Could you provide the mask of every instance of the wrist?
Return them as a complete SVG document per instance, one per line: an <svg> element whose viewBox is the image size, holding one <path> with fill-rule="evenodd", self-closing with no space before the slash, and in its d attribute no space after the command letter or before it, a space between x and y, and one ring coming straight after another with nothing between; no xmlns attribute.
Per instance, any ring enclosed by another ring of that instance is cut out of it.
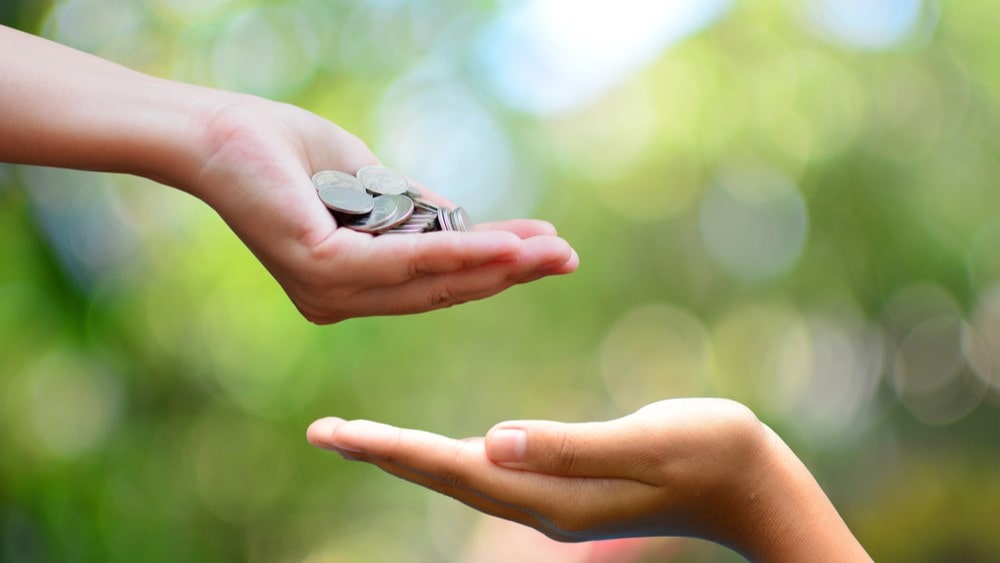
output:
<svg viewBox="0 0 1000 563"><path fill-rule="evenodd" d="M747 508L743 511L741 524L727 543L752 561L870 561L869 557L853 535L814 477L778 435L765 426L766 444L759 459L760 468L755 477L756 482L747 488L742 502Z"/></svg>
<svg viewBox="0 0 1000 563"><path fill-rule="evenodd" d="M35 36L0 26L0 51L8 55L0 58L0 99L4 108L0 115L0 160L15 163L135 174L185 188L197 168L199 145L199 125L229 98L235 95L152 77L81 51Z"/></svg>
<svg viewBox="0 0 1000 563"><path fill-rule="evenodd" d="M198 192L198 177L206 162L212 155L212 140L207 132L214 117L224 108L239 103L242 95L139 74L135 79L140 84L129 101L130 111L122 121L115 124L115 138L108 143L115 161L109 163L111 171L142 176L187 192L201 199L206 195Z"/></svg>

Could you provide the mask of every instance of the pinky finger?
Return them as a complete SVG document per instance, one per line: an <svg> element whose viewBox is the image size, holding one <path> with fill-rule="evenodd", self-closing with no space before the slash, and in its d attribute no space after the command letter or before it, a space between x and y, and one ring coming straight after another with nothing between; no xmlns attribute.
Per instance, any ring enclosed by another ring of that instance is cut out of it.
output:
<svg viewBox="0 0 1000 563"><path fill-rule="evenodd" d="M376 466L386 473L452 498L482 513L530 527L563 542L569 540L552 534L558 528L541 516L525 508L501 501L483 493L455 483L447 478L423 473L393 462L361 454L355 454L360 459Z"/></svg>

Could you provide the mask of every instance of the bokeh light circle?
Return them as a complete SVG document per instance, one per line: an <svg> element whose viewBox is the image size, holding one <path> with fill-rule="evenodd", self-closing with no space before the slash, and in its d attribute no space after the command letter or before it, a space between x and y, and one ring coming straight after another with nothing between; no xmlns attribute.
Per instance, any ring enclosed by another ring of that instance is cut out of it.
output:
<svg viewBox="0 0 1000 563"><path fill-rule="evenodd" d="M304 14L289 7L267 6L243 12L232 20L219 35L212 54L214 74L218 86L224 89L271 97L282 98L299 89L317 68L320 46L319 30L315 29L311 20Z"/></svg>
<svg viewBox="0 0 1000 563"><path fill-rule="evenodd" d="M808 214L804 199L795 185L786 177L772 170L755 167L740 167L726 170L715 184L704 194L700 212L700 225L702 238L710 256L721 269L732 276L751 282L776 278L791 269L797 261L804 246L808 232Z"/></svg>
<svg viewBox="0 0 1000 563"><path fill-rule="evenodd" d="M29 449L52 458L69 460L101 447L117 427L125 409L126 394L120 379L106 366L97 361L66 350L56 350L41 358L23 374L25 385L17 397L18 403L13 411L22 413L23 419L14 421L16 426L27 430L23 436Z"/></svg>
<svg viewBox="0 0 1000 563"><path fill-rule="evenodd" d="M809 10L813 20L826 36L844 45L860 49L873 50L885 49L903 41L919 28L924 5L923 0L812 0L809 4Z"/></svg>
<svg viewBox="0 0 1000 563"><path fill-rule="evenodd" d="M714 324L712 331L713 353L712 372L713 394L742 402L761 415L777 416L786 412L808 385L812 360L811 336L807 320L796 306L782 300L773 300L754 303L749 303L733 308Z"/></svg>
<svg viewBox="0 0 1000 563"><path fill-rule="evenodd" d="M983 334L990 335L988 323L981 325L987 330L982 333L965 321L960 307L953 297L941 287L930 284L916 284L899 290L886 304L883 313L883 322L892 338L894 349L890 373L891 383L900 401L915 418L928 425L946 425L961 419L971 412L983 401L989 386L979 373L979 369L986 367L988 343Z"/></svg>
<svg viewBox="0 0 1000 563"><path fill-rule="evenodd" d="M480 103L474 93L447 69L430 65L417 68L400 78L389 88L379 107L379 132L376 147L383 161L467 209L475 220L529 215L536 196L535 183L529 169L518 164L508 136L494 116Z"/></svg>
<svg viewBox="0 0 1000 563"><path fill-rule="evenodd" d="M972 315L970 323L963 332L962 339L962 345L963 353L976 375L990 386L992 393L1000 399L1000 284L990 290L984 292Z"/></svg>
<svg viewBox="0 0 1000 563"><path fill-rule="evenodd" d="M677 397L702 395L706 389L711 347L709 336L700 321L689 312L668 304L648 304L626 313L609 330L600 347L601 372L606 386L617 404L628 412L656 400Z"/></svg>

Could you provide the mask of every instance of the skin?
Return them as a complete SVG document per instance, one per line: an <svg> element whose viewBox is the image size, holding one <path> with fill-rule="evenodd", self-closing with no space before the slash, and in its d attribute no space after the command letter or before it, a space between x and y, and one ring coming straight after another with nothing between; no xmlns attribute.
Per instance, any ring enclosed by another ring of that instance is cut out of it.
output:
<svg viewBox="0 0 1000 563"><path fill-rule="evenodd" d="M576 253L548 222L521 219L479 226L471 233L444 232L377 237L340 227L317 197L310 178L319 169L336 169L352 173L379 161L361 140L327 120L293 105L153 77L44 39L0 25L0 161L139 175L187 192L211 206L265 266L308 320L322 325L362 316L418 313L491 296L514 285L574 271L579 263ZM421 186L426 198L450 206L444 199Z"/></svg>
<svg viewBox="0 0 1000 563"><path fill-rule="evenodd" d="M307 438L313 445L338 452L346 458L370 463L391 474L452 497L480 511L535 528L557 541L574 542L638 536L689 536L710 540L730 547L752 561L871 561L811 474L785 443L745 406L725 399L672 399L651 404L630 415L606 422L564 423L549 421L511 421L496 425L482 438L457 440L417 430L398 428L366 420L319 419L308 428Z"/></svg>

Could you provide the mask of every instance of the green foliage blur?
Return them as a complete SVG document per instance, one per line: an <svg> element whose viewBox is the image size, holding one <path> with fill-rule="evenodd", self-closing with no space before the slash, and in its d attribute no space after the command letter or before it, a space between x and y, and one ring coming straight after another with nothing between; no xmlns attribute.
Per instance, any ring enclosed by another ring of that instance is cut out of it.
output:
<svg viewBox="0 0 1000 563"><path fill-rule="evenodd" d="M454 436L480 435L504 419L604 420L673 396L724 396L745 402L800 454L876 561L1000 561L1000 57L996 4L990 0L881 2L885 6L917 5L914 25L885 45L860 42L821 24L822 2L734 2L699 29L641 62L584 103L558 111L535 111L506 102L487 70L480 46L518 3L426 1L71 0L52 3L4 0L3 21L151 74L290 101L326 117L363 138L387 162L465 206L476 221L526 215L552 221L581 254L579 272L514 288L494 298L424 315L353 320L325 328L309 324L211 209L186 195L132 177L0 165L0 559L7 561L461 561L484 518L455 502L306 444L305 427L321 415L373 419ZM732 552L692 540L671 540L675 561L735 561ZM449 153L452 133L482 154ZM574 28L574 4L565 3L565 28Z"/></svg>

